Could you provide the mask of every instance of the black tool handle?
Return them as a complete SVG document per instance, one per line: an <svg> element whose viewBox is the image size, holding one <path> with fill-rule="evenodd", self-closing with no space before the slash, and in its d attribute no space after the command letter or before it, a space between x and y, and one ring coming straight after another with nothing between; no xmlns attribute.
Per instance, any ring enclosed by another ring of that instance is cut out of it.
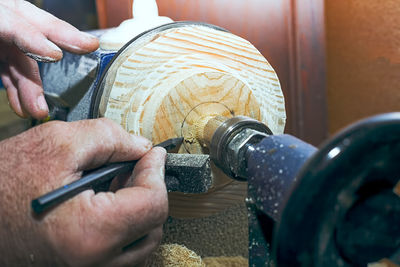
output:
<svg viewBox="0 0 400 267"><path fill-rule="evenodd" d="M33 209L35 213L39 214L44 211L76 195L85 190L93 188L112 179L116 176L120 174L132 171L137 162L138 161L129 161L131 162L114 163L100 168L89 173L85 175L80 179L61 187L38 198L33 200L31 204Z"/></svg>

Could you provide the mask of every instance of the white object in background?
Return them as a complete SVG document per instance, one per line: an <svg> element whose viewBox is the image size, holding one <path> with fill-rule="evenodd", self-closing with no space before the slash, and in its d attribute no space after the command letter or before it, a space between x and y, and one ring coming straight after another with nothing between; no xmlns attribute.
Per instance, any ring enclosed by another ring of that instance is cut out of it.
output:
<svg viewBox="0 0 400 267"><path fill-rule="evenodd" d="M111 29L105 33L100 37L100 48L106 50L118 50L130 40L143 32L159 26L173 22L173 20L167 17L159 16L156 0L134 0L132 8L133 18L124 21L116 28Z"/></svg>

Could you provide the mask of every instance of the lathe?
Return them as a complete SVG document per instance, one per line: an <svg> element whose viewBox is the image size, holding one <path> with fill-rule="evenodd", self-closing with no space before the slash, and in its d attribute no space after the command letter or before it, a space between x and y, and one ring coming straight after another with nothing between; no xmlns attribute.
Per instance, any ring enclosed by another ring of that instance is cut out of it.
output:
<svg viewBox="0 0 400 267"><path fill-rule="evenodd" d="M118 51L103 47L93 53L81 56L65 53L62 62L41 65L41 74L50 112L50 119L70 121L108 116L131 133L142 135L157 143L176 137L183 137L184 141L177 153L211 155L211 185L207 182L208 192L183 193L184 189L170 194L171 215L183 218L208 216L244 200L248 208L249 232L249 266L365 266L376 262L400 265L400 164L400 113L385 114L362 121L348 128L318 149L292 136L283 134L285 122L285 104L277 75L267 61L254 46L247 41L216 26L194 22L174 22L145 31L124 44ZM107 30L93 32L101 36Z"/></svg>

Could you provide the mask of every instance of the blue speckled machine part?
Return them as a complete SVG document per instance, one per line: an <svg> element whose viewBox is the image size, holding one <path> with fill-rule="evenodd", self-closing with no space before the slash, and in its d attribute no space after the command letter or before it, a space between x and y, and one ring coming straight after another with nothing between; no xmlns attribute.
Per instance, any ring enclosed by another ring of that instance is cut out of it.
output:
<svg viewBox="0 0 400 267"><path fill-rule="evenodd" d="M115 55L115 52L98 49L97 51L84 55L77 55L64 51L63 59L59 62L53 63L44 63L40 64L40 72L42 79L47 101L49 105L51 119L55 119L69 121L73 121L90 118L92 98L96 87L107 65ZM104 31L102 30L90 32L99 37Z"/></svg>
<svg viewBox="0 0 400 267"><path fill-rule="evenodd" d="M258 209L276 221L279 220L281 209L281 204L284 199L287 192L296 180L296 175L305 162L317 149L313 146L298 139L290 135L284 134L282 135L272 135L264 139L247 152L248 172L248 187L249 197L256 196L255 202Z"/></svg>
<svg viewBox="0 0 400 267"><path fill-rule="evenodd" d="M297 174L309 157L318 150L314 147L290 135L272 135L263 139L260 143L249 148L247 152L248 180L248 193L247 204L249 211L249 260L250 266L270 266L271 262L270 249L270 244L272 237L273 227L276 221L278 221L287 195L296 180Z"/></svg>

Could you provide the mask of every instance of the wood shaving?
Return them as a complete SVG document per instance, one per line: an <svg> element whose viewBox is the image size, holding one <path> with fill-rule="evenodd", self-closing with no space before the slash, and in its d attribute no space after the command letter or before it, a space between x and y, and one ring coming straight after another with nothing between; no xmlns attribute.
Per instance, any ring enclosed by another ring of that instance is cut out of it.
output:
<svg viewBox="0 0 400 267"><path fill-rule="evenodd" d="M176 244L163 244L159 248L150 258L147 267L186 267L188 266L193 267L206 267L202 260L200 256L199 256L194 252L183 246Z"/></svg>

